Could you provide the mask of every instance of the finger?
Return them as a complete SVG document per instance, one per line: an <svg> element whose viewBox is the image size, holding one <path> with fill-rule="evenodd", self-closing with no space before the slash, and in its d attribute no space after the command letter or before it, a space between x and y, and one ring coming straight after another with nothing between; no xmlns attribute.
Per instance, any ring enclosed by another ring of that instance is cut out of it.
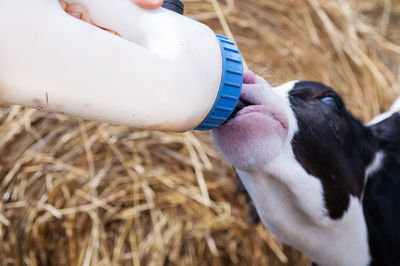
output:
<svg viewBox="0 0 400 266"><path fill-rule="evenodd" d="M75 17L84 21L88 23L93 24L92 19L91 21L90 15L88 9L84 6L80 4L71 4L67 6L66 12Z"/></svg>
<svg viewBox="0 0 400 266"><path fill-rule="evenodd" d="M147 9L155 9L161 6L163 2L163 0L133 0L133 2L142 8Z"/></svg>
<svg viewBox="0 0 400 266"><path fill-rule="evenodd" d="M65 1L67 0L59 0L59 2L61 6L65 11L66 9L68 5L69 4Z"/></svg>

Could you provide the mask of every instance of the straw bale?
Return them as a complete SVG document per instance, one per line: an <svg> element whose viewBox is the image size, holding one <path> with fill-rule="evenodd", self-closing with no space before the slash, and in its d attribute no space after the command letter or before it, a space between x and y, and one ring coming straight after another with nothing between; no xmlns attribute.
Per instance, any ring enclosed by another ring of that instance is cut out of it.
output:
<svg viewBox="0 0 400 266"><path fill-rule="evenodd" d="M213 149L208 132L189 132L182 135L133 129L128 127L104 124L3 104L0 107L0 265L233 265L310 265L305 256L281 244L261 225L251 225L247 213L246 196L236 192L235 177L231 166ZM250 69L263 76L274 85L293 79L303 79L323 81L339 91L352 111L360 118L365 121L387 108L400 91L400 1L396 0L248 0L244 1L236 0L185 0L187 15L209 25L217 32L235 38Z"/></svg>

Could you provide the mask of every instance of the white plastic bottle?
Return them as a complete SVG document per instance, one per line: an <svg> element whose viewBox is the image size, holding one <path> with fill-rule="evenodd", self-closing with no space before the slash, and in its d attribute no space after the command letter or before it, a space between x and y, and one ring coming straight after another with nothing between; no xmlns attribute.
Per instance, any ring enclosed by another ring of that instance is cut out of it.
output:
<svg viewBox="0 0 400 266"><path fill-rule="evenodd" d="M49 111L59 112L88 119L128 125L139 128L181 132L193 129L208 129L218 126L227 119L236 105L241 90L243 69L240 54L235 45L224 37L218 37L206 26L169 10L162 8L150 11L139 8L129 0L67 0L86 6L94 23L101 27L114 30L119 33L119 37L75 18L65 13L57 0L0 0L0 99L7 102Z"/></svg>

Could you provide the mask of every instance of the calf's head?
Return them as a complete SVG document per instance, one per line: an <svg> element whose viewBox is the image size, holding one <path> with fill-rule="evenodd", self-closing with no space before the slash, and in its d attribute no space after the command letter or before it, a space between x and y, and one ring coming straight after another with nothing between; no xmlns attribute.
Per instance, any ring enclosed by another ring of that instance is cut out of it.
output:
<svg viewBox="0 0 400 266"><path fill-rule="evenodd" d="M348 232L341 237L339 228L351 227L354 220L363 220L362 208L360 202L367 172L372 170L376 156L376 145L372 132L349 113L339 95L331 88L321 83L306 81L292 81L275 88L271 87L266 81L250 72L244 74L244 84L241 96L241 100L246 106L237 112L234 117L221 127L212 131L214 142L221 153L232 163L249 193L264 224L283 241L300 249L321 264L330 264L341 248L349 248L353 245L359 245L364 258L361 264L368 259L368 251L365 224L358 226L357 232ZM320 248L330 248L324 242L339 238L343 239L330 245L339 246L330 254L321 255ZM344 244L348 237L351 244ZM357 265L361 261L351 261Z"/></svg>

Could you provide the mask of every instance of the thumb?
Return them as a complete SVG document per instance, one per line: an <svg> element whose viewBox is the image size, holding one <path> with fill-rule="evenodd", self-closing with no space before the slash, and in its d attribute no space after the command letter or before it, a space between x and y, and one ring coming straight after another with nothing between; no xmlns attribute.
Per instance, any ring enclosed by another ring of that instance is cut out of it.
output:
<svg viewBox="0 0 400 266"><path fill-rule="evenodd" d="M163 2L163 0L133 0L133 2L142 8L147 9L155 9L161 6Z"/></svg>

